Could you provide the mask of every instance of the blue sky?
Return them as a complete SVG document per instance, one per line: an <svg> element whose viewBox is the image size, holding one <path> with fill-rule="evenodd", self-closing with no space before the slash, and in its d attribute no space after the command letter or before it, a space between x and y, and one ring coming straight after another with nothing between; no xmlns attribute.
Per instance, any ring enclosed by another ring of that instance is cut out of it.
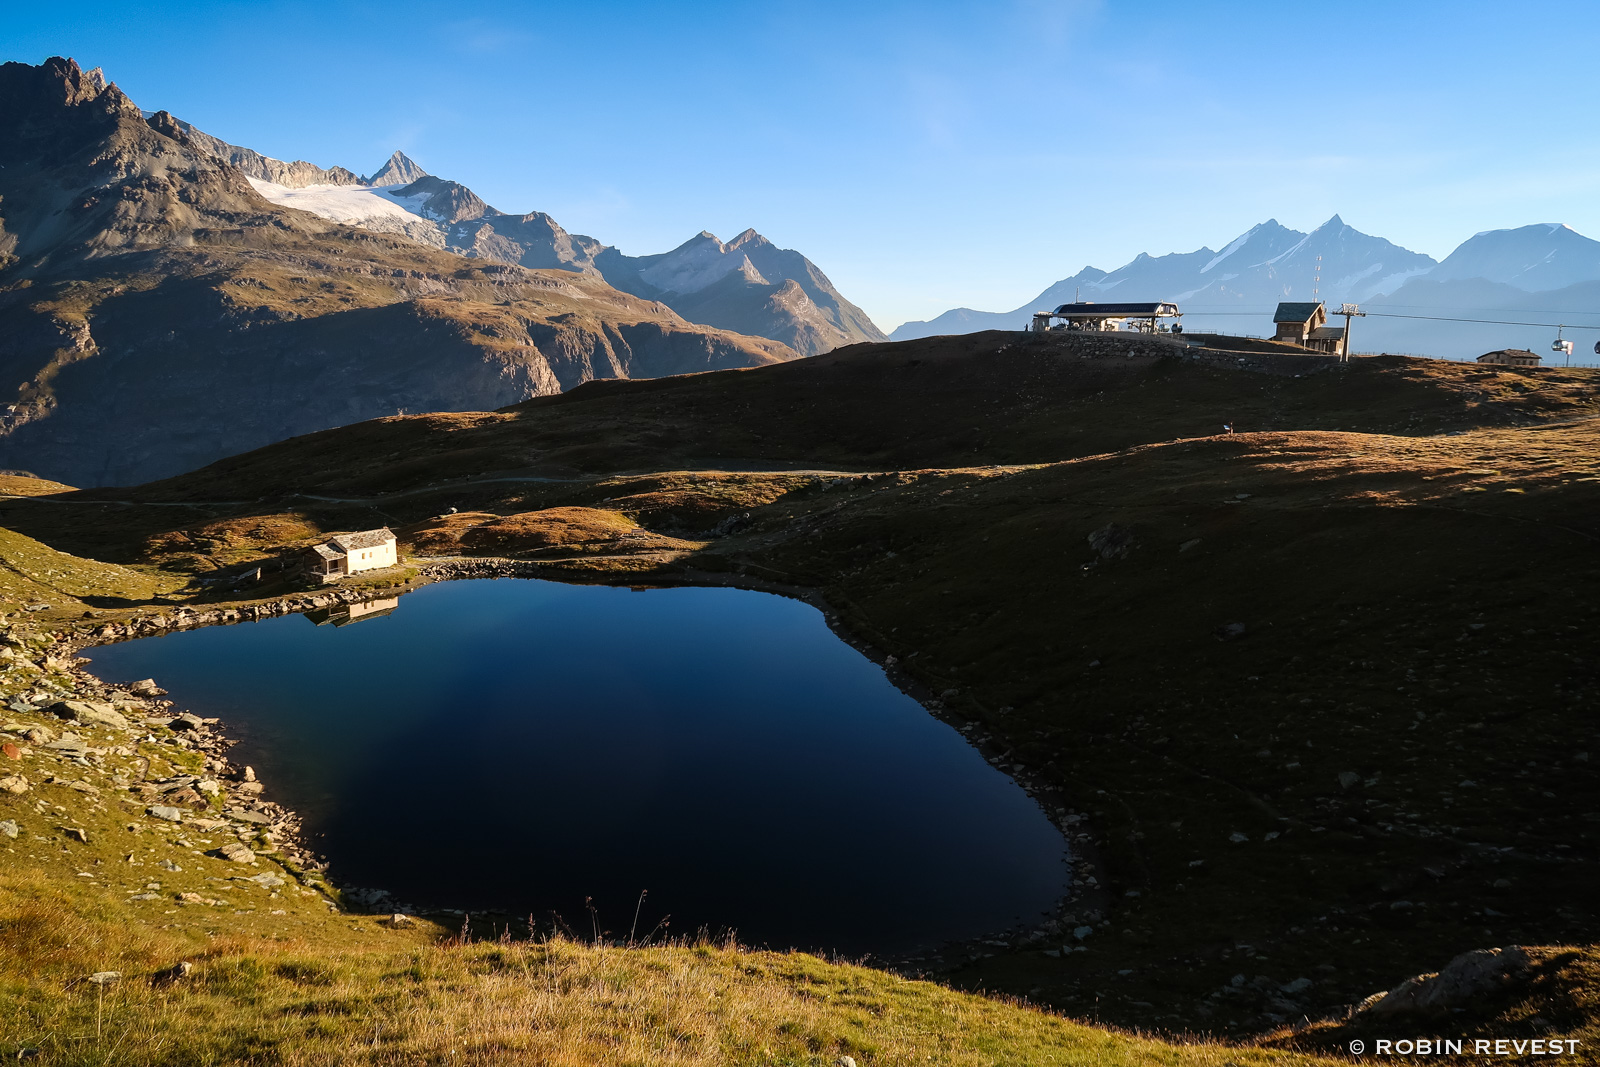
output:
<svg viewBox="0 0 1600 1067"><path fill-rule="evenodd" d="M145 109L164 108L218 136L272 155L371 172L398 146L432 172L467 183L502 211L548 210L561 224L638 254L665 251L705 228L726 239L748 226L808 255L885 329L959 305L1006 310L1088 263L1108 270L1137 254L1217 247L1266 217L1306 230L1337 212L1355 227L1438 257L1478 230L1558 220L1600 237L1600 139L1593 135L1599 80L1600 5L1588 0L1321 3L1092 0L891 3L672 3L306 2L5 4L0 9L0 58L35 62L57 53L100 67Z"/></svg>

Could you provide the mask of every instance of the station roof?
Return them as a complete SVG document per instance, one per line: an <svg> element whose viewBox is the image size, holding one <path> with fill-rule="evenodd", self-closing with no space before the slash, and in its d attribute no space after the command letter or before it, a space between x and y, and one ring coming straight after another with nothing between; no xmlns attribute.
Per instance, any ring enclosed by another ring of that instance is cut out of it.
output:
<svg viewBox="0 0 1600 1067"><path fill-rule="evenodd" d="M1052 314L1060 316L1108 318L1121 317L1158 317L1179 315L1177 304L1165 302L1133 303L1111 303L1078 302L1059 305Z"/></svg>
<svg viewBox="0 0 1600 1067"><path fill-rule="evenodd" d="M1280 302L1273 318L1273 323L1286 322L1294 322L1303 323L1311 320L1322 306L1321 302Z"/></svg>

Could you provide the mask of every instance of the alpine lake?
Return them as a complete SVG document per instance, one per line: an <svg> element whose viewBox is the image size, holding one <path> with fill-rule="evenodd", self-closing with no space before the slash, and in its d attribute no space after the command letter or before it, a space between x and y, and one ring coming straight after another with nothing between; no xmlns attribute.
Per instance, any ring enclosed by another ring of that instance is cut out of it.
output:
<svg viewBox="0 0 1600 1067"><path fill-rule="evenodd" d="M904 955L1042 920L1067 891L1068 845L1036 801L829 629L817 608L779 595L728 588L629 588L520 579L476 579L433 584L393 600L341 610L186 631L86 650L96 674L110 682L155 677L181 708L222 719L234 763L253 765L272 799L302 815L309 843L341 886L379 888L415 908L505 914L612 939L734 935L743 944L857 955Z"/></svg>

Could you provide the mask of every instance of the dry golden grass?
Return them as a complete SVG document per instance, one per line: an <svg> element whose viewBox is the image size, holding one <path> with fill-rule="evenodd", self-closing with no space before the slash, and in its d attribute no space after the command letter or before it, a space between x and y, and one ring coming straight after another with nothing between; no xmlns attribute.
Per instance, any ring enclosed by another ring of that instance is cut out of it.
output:
<svg viewBox="0 0 1600 1067"><path fill-rule="evenodd" d="M644 551L692 551L699 544L649 532L618 510L566 506L504 515L485 512L466 512L434 517L399 531L413 553L424 555L474 554L515 557L555 550L586 553L634 553Z"/></svg>
<svg viewBox="0 0 1600 1067"><path fill-rule="evenodd" d="M37 496L76 491L74 487L46 479L16 475L0 475L0 496Z"/></svg>
<svg viewBox="0 0 1600 1067"><path fill-rule="evenodd" d="M274 940L113 924L74 902L44 896L7 910L0 920L0 988L12 1008L0 1018L0 1055L28 1054L38 1064L168 1065L266 1063L286 1065L528 1064L570 1067L597 1065L830 1065L846 1054L864 1065L1137 1064L1207 1067L1316 1063L1314 1056L1203 1044L1178 1045L1089 1026L1037 1010L800 954L749 952L728 946L596 947L567 941L471 943L433 942L426 932L386 929L373 919L332 918L317 938ZM196 964L192 977L164 983L155 974L180 959ZM88 975L118 970L122 980L99 986Z"/></svg>

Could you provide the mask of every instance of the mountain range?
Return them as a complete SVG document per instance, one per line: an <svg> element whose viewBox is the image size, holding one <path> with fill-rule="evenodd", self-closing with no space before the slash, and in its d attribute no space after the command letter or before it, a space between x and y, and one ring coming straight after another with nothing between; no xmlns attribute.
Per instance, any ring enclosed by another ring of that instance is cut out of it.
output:
<svg viewBox="0 0 1600 1067"><path fill-rule="evenodd" d="M417 411L486 411L600 378L645 377L782 362L799 355L783 343L688 322L664 303L615 288L593 271L539 269L466 256L417 240L287 208L260 195L250 168L293 180L329 177L328 188L356 188L366 178L218 151L164 111L147 115L99 72L56 57L40 65L0 64L0 387L15 399L0 407L0 464L80 485L126 484L167 476L284 438L347 423ZM371 179L411 179L400 189L426 182L398 158ZM455 191L441 188L428 194L448 204Z"/></svg>
<svg viewBox="0 0 1600 1067"><path fill-rule="evenodd" d="M1186 330L1259 336L1272 334L1271 313L1279 301L1321 299L1333 307L1345 302L1360 303L1369 316L1352 329L1353 349L1393 351L1462 359L1500 348L1547 348L1555 328L1449 320L1490 319L1600 326L1600 244L1559 223L1477 233L1440 261L1354 229L1336 215L1308 234L1290 229L1270 219L1220 248L1157 256L1142 254L1109 273L1090 266L1050 286L1032 300L1006 313L957 308L928 321L907 322L892 332L895 340L984 329L1025 329L1034 313L1074 301L1176 301L1184 311ZM1579 330L1584 351L1600 332Z"/></svg>
<svg viewBox="0 0 1600 1067"><path fill-rule="evenodd" d="M281 206L305 210L328 219L401 236L473 258L536 268L551 268L589 274L627 293L666 304L689 321L777 340L803 355L815 355L852 342L888 340L868 316L840 293L822 271L799 252L779 248L751 228L726 243L704 231L667 253L634 257L587 236L569 233L545 212L509 213L495 209L465 185L431 175L398 150L375 174L363 177L341 166L325 169L303 161L285 162L221 140L174 119L191 144L237 167L263 197Z"/></svg>

